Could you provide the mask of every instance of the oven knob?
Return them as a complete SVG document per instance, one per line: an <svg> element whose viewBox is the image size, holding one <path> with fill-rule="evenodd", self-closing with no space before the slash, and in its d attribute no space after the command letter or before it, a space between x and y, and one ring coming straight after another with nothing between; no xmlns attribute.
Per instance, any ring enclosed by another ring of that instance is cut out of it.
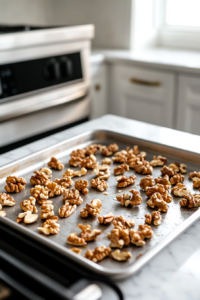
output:
<svg viewBox="0 0 200 300"><path fill-rule="evenodd" d="M60 79L61 75L60 68L59 60L58 62L57 60L53 58L49 60L45 66L44 71L44 75L46 79L51 80L55 80Z"/></svg>
<svg viewBox="0 0 200 300"><path fill-rule="evenodd" d="M64 78L70 79L72 77L73 69L72 61L67 57L63 56L64 57L61 57L60 61L61 77Z"/></svg>

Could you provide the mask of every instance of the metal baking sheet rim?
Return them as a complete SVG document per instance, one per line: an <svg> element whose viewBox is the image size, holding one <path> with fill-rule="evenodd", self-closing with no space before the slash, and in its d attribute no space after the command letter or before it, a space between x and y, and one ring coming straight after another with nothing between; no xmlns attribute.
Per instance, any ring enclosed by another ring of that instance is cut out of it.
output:
<svg viewBox="0 0 200 300"><path fill-rule="evenodd" d="M26 228L21 226L6 218L0 217L0 221L6 225L30 237L64 256L65 256L75 261L85 267L99 274L108 276L114 279L121 279L135 273L151 259L182 233L190 226L200 218L200 210L198 210L185 220L179 227L169 234L160 242L150 250L144 254L136 261L130 266L124 269L119 269L111 270L85 259L84 257L78 256L71 251L64 247L50 240L46 240L45 237L39 235L33 232ZM1 173L0 178L7 176L6 173L9 172L13 173L20 170L24 169L22 162L33 162L32 159L47 152L53 151L55 148L63 146L67 143L71 142L78 139L83 138L89 135L92 135L100 133L121 135L125 138L131 138L142 142L143 141L148 143L165 147L165 148L183 151L192 155L199 156L199 154L194 152L190 152L186 150L182 149L174 148L170 146L159 143L151 142L150 140L137 138L133 136L120 133L116 131L103 130L88 131L57 144L41 150L35 153L28 156L22 158L0 168ZM16 165L20 165L22 167L14 171L10 170ZM60 152L58 150L57 154ZM48 157L50 154L48 153Z"/></svg>

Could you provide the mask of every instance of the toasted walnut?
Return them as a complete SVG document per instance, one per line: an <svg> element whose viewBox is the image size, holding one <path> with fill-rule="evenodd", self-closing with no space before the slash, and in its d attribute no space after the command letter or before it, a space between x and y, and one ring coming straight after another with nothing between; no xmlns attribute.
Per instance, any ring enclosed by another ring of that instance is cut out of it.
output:
<svg viewBox="0 0 200 300"><path fill-rule="evenodd" d="M66 201L64 205L60 208L59 208L58 212L60 217L62 218L66 218L73 214L77 207L76 205L70 205L68 201Z"/></svg>
<svg viewBox="0 0 200 300"><path fill-rule="evenodd" d="M142 202L142 198L140 193L139 192L139 191L134 190L130 190L130 193L132 193L132 198L131 196L127 194L123 194L123 196L120 195L116 196L117 202L118 200L121 204L126 206L127 207L129 205L133 206L138 205L140 205Z"/></svg>
<svg viewBox="0 0 200 300"><path fill-rule="evenodd" d="M126 163L128 159L126 155L121 154L121 155L116 156L112 157L113 161L116 163L121 163L125 164Z"/></svg>
<svg viewBox="0 0 200 300"><path fill-rule="evenodd" d="M52 172L49 168L45 167L43 168L42 168L38 171L44 173L49 177L47 178L50 178L52 177Z"/></svg>
<svg viewBox="0 0 200 300"><path fill-rule="evenodd" d="M127 156L128 152L126 150L122 150L117 152L113 155L116 156L121 156L122 155Z"/></svg>
<svg viewBox="0 0 200 300"><path fill-rule="evenodd" d="M35 198L36 198L37 202L40 204L41 204L47 200L48 198L48 188L43 186L37 185L35 187L30 190L31 195Z"/></svg>
<svg viewBox="0 0 200 300"><path fill-rule="evenodd" d="M13 197L8 194L4 193L0 193L0 204L3 206L14 206L16 203Z"/></svg>
<svg viewBox="0 0 200 300"><path fill-rule="evenodd" d="M6 216L6 212L1 210L0 213L0 217L5 217Z"/></svg>
<svg viewBox="0 0 200 300"><path fill-rule="evenodd" d="M179 172L181 173L185 173L187 172L186 169L187 166L185 164L181 163L181 164L177 162L173 162L175 163L170 164L168 167L172 169L176 172L179 173Z"/></svg>
<svg viewBox="0 0 200 300"><path fill-rule="evenodd" d="M146 190L146 195L150 198L153 194L157 192L161 194L162 197L165 202L170 203L172 200L172 198L165 189L165 187L164 186L160 184L156 184L155 186L151 187L147 187Z"/></svg>
<svg viewBox="0 0 200 300"><path fill-rule="evenodd" d="M64 179L66 177L79 177L83 176L87 174L87 170L84 168L80 168L82 169L78 171L70 170L72 169L67 169L63 175Z"/></svg>
<svg viewBox="0 0 200 300"><path fill-rule="evenodd" d="M110 158L105 158L102 160L102 164L105 164L110 165L112 161L111 160Z"/></svg>
<svg viewBox="0 0 200 300"><path fill-rule="evenodd" d="M99 179L103 179L105 180L109 178L110 176L110 171L109 169L110 167L106 165L104 165L100 166L102 165L98 166L94 169L94 172L97 178L98 177Z"/></svg>
<svg viewBox="0 0 200 300"><path fill-rule="evenodd" d="M143 151L141 151L138 155L138 157L142 158L140 159L145 159L147 155L147 153Z"/></svg>
<svg viewBox="0 0 200 300"><path fill-rule="evenodd" d="M178 183L182 183L184 180L184 175L180 175L182 174L180 173L176 175L174 175L174 176L170 178L170 183L173 185Z"/></svg>
<svg viewBox="0 0 200 300"><path fill-rule="evenodd" d="M91 185L92 187L97 189L102 192L103 191L107 189L108 187L108 185L106 181L102 180L101 180L98 178L94 179L91 180Z"/></svg>
<svg viewBox="0 0 200 300"><path fill-rule="evenodd" d="M121 165L117 166L119 167L114 168L114 175L121 175L125 173L127 171L129 171L129 166L127 164L123 164Z"/></svg>
<svg viewBox="0 0 200 300"><path fill-rule="evenodd" d="M149 214L145 214L145 219L146 217L145 221L146 223L151 224L153 223L153 225L157 226L161 224L161 219L162 219L161 215L159 211L153 211L151 215Z"/></svg>
<svg viewBox="0 0 200 300"><path fill-rule="evenodd" d="M85 253L84 257L94 262L97 262L110 255L111 251L111 248L107 247L107 248L104 246L99 246L101 247L97 247L93 250L89 250Z"/></svg>
<svg viewBox="0 0 200 300"><path fill-rule="evenodd" d="M161 156L155 157L157 156L154 156L152 162L151 160L150 165L154 167L158 166L162 166L166 164L167 162L167 158Z"/></svg>
<svg viewBox="0 0 200 300"><path fill-rule="evenodd" d="M191 178L195 177L200 178L200 172L198 172L194 171L194 172L189 173L189 178Z"/></svg>
<svg viewBox="0 0 200 300"><path fill-rule="evenodd" d="M166 174L163 178L159 177L155 179L156 184L162 184L164 186L165 190L166 190L170 189L171 185L170 181L169 180L169 176Z"/></svg>
<svg viewBox="0 0 200 300"><path fill-rule="evenodd" d="M67 243L72 245L79 246L83 246L87 244L84 238L78 237L78 235L75 231L75 233L72 233L68 235L67 239Z"/></svg>
<svg viewBox="0 0 200 300"><path fill-rule="evenodd" d="M85 147L84 151L85 149L85 154L88 155L94 154L92 155L96 154L97 151L101 150L102 146L97 144L94 144L86 147Z"/></svg>
<svg viewBox="0 0 200 300"><path fill-rule="evenodd" d="M79 149L72 151L70 155L71 157L75 157L84 158L85 156L85 149Z"/></svg>
<svg viewBox="0 0 200 300"><path fill-rule="evenodd" d="M46 186L49 182L49 175L46 174L46 173L39 171L35 171L32 173L35 173L35 176L31 176L30 182L34 185L44 185Z"/></svg>
<svg viewBox="0 0 200 300"><path fill-rule="evenodd" d="M57 234L59 232L60 228L60 224L55 223L58 221L58 217L54 216L50 218L43 223L41 227L38 227L38 230L46 235L55 234Z"/></svg>
<svg viewBox="0 0 200 300"><path fill-rule="evenodd" d="M26 200L22 200L24 201L20 202L20 206L22 210L26 212L27 211L31 211L33 213L37 213L37 209L35 205L36 201L37 200L33 197L31 196Z"/></svg>
<svg viewBox="0 0 200 300"><path fill-rule="evenodd" d="M54 210L53 212L54 206L51 204L47 203L43 203L41 207L41 213L40 215L41 219L48 219L53 216L54 216Z"/></svg>
<svg viewBox="0 0 200 300"><path fill-rule="evenodd" d="M131 175L129 178L125 176L120 176L116 177L117 183L118 181L117 187L122 187L120 188L125 187L127 187L125 186L131 185L135 183L136 177L135 175Z"/></svg>
<svg viewBox="0 0 200 300"><path fill-rule="evenodd" d="M152 208L158 208L158 212L159 211L167 212L168 209L167 204L163 199L160 193L157 192L155 193L151 196L150 200L147 201L147 205Z"/></svg>
<svg viewBox="0 0 200 300"><path fill-rule="evenodd" d="M192 178L193 184L193 188L200 188L200 178L196 177L194 177Z"/></svg>
<svg viewBox="0 0 200 300"><path fill-rule="evenodd" d="M144 160L143 158L142 161L138 161L134 167L134 169L137 173L148 174L152 174L153 170L152 166L150 166L149 162Z"/></svg>
<svg viewBox="0 0 200 300"><path fill-rule="evenodd" d="M89 190L87 189L88 185L88 181L86 180L77 180L75 183L75 188L79 191L83 193L84 195L89 193Z"/></svg>
<svg viewBox="0 0 200 300"><path fill-rule="evenodd" d="M72 156L70 160L69 159L69 164L72 166L76 167L80 166L81 163L83 159L80 157L76 156Z"/></svg>
<svg viewBox="0 0 200 300"><path fill-rule="evenodd" d="M134 220L125 220L125 219L121 214L120 216L116 216L114 220L113 221L113 225L116 227L114 228L120 229L118 228L124 229L128 229L135 226L135 224Z"/></svg>
<svg viewBox="0 0 200 300"><path fill-rule="evenodd" d="M139 230L137 230L131 229L130 232L131 243L136 245L137 246L143 246L147 243L143 240L146 238L150 238L154 235L152 230L150 226L146 225L139 225Z"/></svg>
<svg viewBox="0 0 200 300"><path fill-rule="evenodd" d="M61 186L65 188L67 188L73 185L73 180L72 182L71 177L67 176L69 177L65 177L61 179L58 179L58 178L53 181L54 182Z"/></svg>
<svg viewBox="0 0 200 300"><path fill-rule="evenodd" d="M96 168L97 167L99 163L97 162L96 161L96 157L93 155L91 155L85 158L81 161L81 167L92 169Z"/></svg>
<svg viewBox="0 0 200 300"><path fill-rule="evenodd" d="M180 203L179 201L180 206L188 208L195 208L200 207L200 194L193 194L195 195L189 194L189 195L185 195L183 199L181 199Z"/></svg>
<svg viewBox="0 0 200 300"><path fill-rule="evenodd" d="M25 211L27 212L20 213L17 218L16 221L18 223L22 222L22 221L26 224L30 224L35 222L38 219L38 215L36 214L32 214L32 212L30 211Z"/></svg>
<svg viewBox="0 0 200 300"><path fill-rule="evenodd" d="M191 193L191 191L187 190L187 188L184 184L180 183L178 183L175 187L171 189L171 192L174 193L175 196L177 196L181 197L187 195Z"/></svg>
<svg viewBox="0 0 200 300"><path fill-rule="evenodd" d="M161 173L164 175L172 176L178 173L173 169L169 167L165 166L163 166L162 170L161 168Z"/></svg>
<svg viewBox="0 0 200 300"><path fill-rule="evenodd" d="M123 250L125 251L119 251L121 250L117 249L111 253L111 257L116 260L119 261L126 261L132 257L132 255L129 251Z"/></svg>
<svg viewBox="0 0 200 300"><path fill-rule="evenodd" d="M112 248L123 248L123 246L128 246L130 243L129 233L129 229L125 229L117 228L116 229L112 229L111 233L108 233L108 237L111 241L110 246Z"/></svg>
<svg viewBox="0 0 200 300"><path fill-rule="evenodd" d="M77 205L77 206L81 204L82 204L83 200L81 196L80 195L79 191L75 189L71 189L73 190L65 190L65 193L63 195L63 202L67 202L71 205Z"/></svg>
<svg viewBox="0 0 200 300"><path fill-rule="evenodd" d="M135 146L131 149L130 147L127 147L126 151L129 153L136 154L134 155L139 155L140 154L140 150L138 149L138 145L133 145Z"/></svg>
<svg viewBox="0 0 200 300"><path fill-rule="evenodd" d="M82 230L81 234L81 238L83 238L86 242L96 240L98 235L101 235L102 231L97 229L95 229L91 230L91 226L89 225L78 224L78 227Z"/></svg>
<svg viewBox="0 0 200 300"><path fill-rule="evenodd" d="M103 216L99 216L98 219L100 224L107 224L112 223L113 219L114 221L115 215L114 217L113 213L109 213L109 214Z"/></svg>
<svg viewBox="0 0 200 300"><path fill-rule="evenodd" d="M56 195L60 195L64 193L65 189L66 188L64 188L56 183L57 182L50 181L47 186L49 191L49 197L54 197Z"/></svg>
<svg viewBox="0 0 200 300"><path fill-rule="evenodd" d="M113 144L111 144L107 147L103 146L105 147L102 147L101 151L102 155L106 156L110 156L113 155L117 150L118 152L119 146L115 143Z"/></svg>
<svg viewBox="0 0 200 300"><path fill-rule="evenodd" d="M153 177L149 175L145 176L145 177L141 179L140 184L141 189L147 190L146 189L147 187L151 187L155 185L155 183Z"/></svg>
<svg viewBox="0 0 200 300"><path fill-rule="evenodd" d="M134 169L135 165L139 162L140 162L140 157L137 156L133 154L130 156L129 157L127 161L127 165L128 163L129 167Z"/></svg>
<svg viewBox="0 0 200 300"><path fill-rule="evenodd" d="M75 253L78 254L79 254L83 251L82 250L75 247L73 248L70 249L70 250Z"/></svg>
<svg viewBox="0 0 200 300"><path fill-rule="evenodd" d="M2 206L0 202L0 212L2 210Z"/></svg>
<svg viewBox="0 0 200 300"><path fill-rule="evenodd" d="M8 193L12 192L16 192L17 193L25 189L26 185L26 181L23 177L9 176L8 176L6 180L7 185L4 187L5 189Z"/></svg>
<svg viewBox="0 0 200 300"><path fill-rule="evenodd" d="M85 218L89 216L89 215L96 216L101 212L101 208L102 204L100 200L96 198L91 201L91 204L86 204L86 208L83 208L80 213L81 217Z"/></svg>

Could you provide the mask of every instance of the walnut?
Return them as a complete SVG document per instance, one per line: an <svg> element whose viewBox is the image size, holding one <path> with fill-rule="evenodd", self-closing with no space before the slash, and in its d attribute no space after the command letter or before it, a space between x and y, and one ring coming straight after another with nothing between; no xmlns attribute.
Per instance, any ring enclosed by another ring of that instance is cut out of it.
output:
<svg viewBox="0 0 200 300"><path fill-rule="evenodd" d="M126 151L129 153L136 154L134 155L139 155L140 154L140 150L138 149L138 145L135 145L132 149L129 147L127 147Z"/></svg>
<svg viewBox="0 0 200 300"><path fill-rule="evenodd" d="M189 178L191 178L195 177L200 178L200 172L198 172L194 171L194 172L189 173Z"/></svg>
<svg viewBox="0 0 200 300"><path fill-rule="evenodd" d="M94 154L92 155L96 154L97 151L101 150L102 146L100 145L94 144L86 147L85 147L84 151L85 149L85 154L88 155Z"/></svg>
<svg viewBox="0 0 200 300"><path fill-rule="evenodd" d="M75 252L73 253L79 254L83 251L82 250L75 247L73 248L71 248L70 251Z"/></svg>
<svg viewBox="0 0 200 300"><path fill-rule="evenodd" d="M65 190L65 193L63 195L63 200L64 202L68 202L71 205L77 205L77 206L81 204L82 204L83 200L81 196L80 195L79 191L75 189L71 189L73 190Z"/></svg>
<svg viewBox="0 0 200 300"><path fill-rule="evenodd" d="M58 221L58 217L54 216L50 218L43 223L41 227L38 227L38 230L46 235L55 234L57 234L59 232L60 228L60 224L55 223Z"/></svg>
<svg viewBox="0 0 200 300"><path fill-rule="evenodd" d="M171 185L170 181L169 180L169 176L166 174L163 178L159 177L155 179L156 184L162 184L164 186L165 190L166 190L170 189Z"/></svg>
<svg viewBox="0 0 200 300"><path fill-rule="evenodd" d="M57 182L50 181L47 186L49 191L49 197L54 197L56 195L60 195L64 193L65 189L66 188L64 188L56 183Z"/></svg>
<svg viewBox="0 0 200 300"><path fill-rule="evenodd" d="M132 257L132 255L129 251L123 250L125 251L119 251L121 250L117 249L111 253L111 257L116 260L119 261L126 261Z"/></svg>
<svg viewBox="0 0 200 300"><path fill-rule="evenodd" d="M52 172L49 168L45 167L43 168L42 168L38 171L45 173L48 177L49 178L53 177L52 176Z"/></svg>
<svg viewBox="0 0 200 300"><path fill-rule="evenodd" d="M146 189L147 187L151 187L155 185L155 183L153 177L149 175L145 176L145 177L141 179L140 184L141 189L147 190Z"/></svg>
<svg viewBox="0 0 200 300"><path fill-rule="evenodd" d="M97 167L99 163L97 162L96 161L96 157L93 155L91 155L85 158L81 161L81 167L93 169Z"/></svg>
<svg viewBox="0 0 200 300"><path fill-rule="evenodd" d="M142 158L145 159L147 155L147 153L143 151L142 151L138 154L138 158L139 156L142 160Z"/></svg>
<svg viewBox="0 0 200 300"><path fill-rule="evenodd" d="M8 194L4 193L0 193L0 204L3 206L14 206L16 203L13 197Z"/></svg>
<svg viewBox="0 0 200 300"><path fill-rule="evenodd" d="M122 155L127 156L128 152L126 150L122 150L117 152L113 155L116 156L121 156Z"/></svg>
<svg viewBox="0 0 200 300"><path fill-rule="evenodd" d="M99 216L98 219L100 224L107 224L112 223L113 219L114 221L115 215L114 217L113 213L108 213L108 214L103 216Z"/></svg>
<svg viewBox="0 0 200 300"><path fill-rule="evenodd" d="M2 210L2 206L0 202L0 212Z"/></svg>
<svg viewBox="0 0 200 300"><path fill-rule="evenodd" d="M79 191L83 193L84 195L89 193L89 190L87 189L88 185L88 181L86 180L77 180L75 183L75 188Z"/></svg>
<svg viewBox="0 0 200 300"><path fill-rule="evenodd" d="M102 155L106 156L110 156L113 155L117 150L118 152L119 147L115 142L114 144L110 144L107 148L106 146L102 147L101 151Z"/></svg>
<svg viewBox="0 0 200 300"><path fill-rule="evenodd" d="M142 161L139 161L135 164L134 169L137 173L148 174L152 174L153 170L152 166L150 166L149 162L144 160L143 158Z"/></svg>
<svg viewBox="0 0 200 300"><path fill-rule="evenodd" d="M149 224L153 223L153 225L157 226L161 224L161 219L162 219L161 215L159 211L153 211L151 215L149 214L145 214L145 218L146 218L145 222Z"/></svg>
<svg viewBox="0 0 200 300"><path fill-rule="evenodd" d="M151 187L147 187L146 190L146 194L148 197L149 198L155 193L157 192L161 194L162 197L165 202L170 203L172 200L172 198L165 189L165 187L164 186L160 184L156 184L155 186Z"/></svg>
<svg viewBox="0 0 200 300"><path fill-rule="evenodd" d="M48 198L48 188L43 186L37 185L35 187L30 190L31 195L35 198L36 198L37 202L40 204L41 204L47 200Z"/></svg>
<svg viewBox="0 0 200 300"><path fill-rule="evenodd" d="M179 201L180 206L188 208L195 208L200 207L200 194L196 194L192 195L193 194L187 194L189 195L185 195L183 199L181 199L180 203Z"/></svg>
<svg viewBox="0 0 200 300"><path fill-rule="evenodd" d="M41 207L41 213L40 215L41 219L48 219L53 216L54 216L54 210L53 212L54 206L51 204L47 203L43 203Z"/></svg>
<svg viewBox="0 0 200 300"><path fill-rule="evenodd" d="M161 173L164 175L172 176L178 173L173 169L169 167L165 166L163 166L162 170L161 168Z"/></svg>
<svg viewBox="0 0 200 300"><path fill-rule="evenodd" d="M1 210L0 211L0 217L5 217L6 216L6 212Z"/></svg>
<svg viewBox="0 0 200 300"><path fill-rule="evenodd" d="M116 227L114 228L120 229L118 228L124 229L128 229L135 226L135 224L134 220L125 220L125 219L121 214L120 216L116 216L114 220L113 221L113 225Z"/></svg>
<svg viewBox="0 0 200 300"><path fill-rule="evenodd" d="M61 186L65 188L67 188L73 185L73 180L72 182L71 177L67 177L67 176L61 179L56 178L53 182L54 182Z"/></svg>
<svg viewBox="0 0 200 300"><path fill-rule="evenodd" d="M179 172L182 173L187 173L186 168L187 166L185 164L181 163L181 164L177 162L173 162L175 163L170 164L168 167L172 169L176 172L179 173Z"/></svg>
<svg viewBox="0 0 200 300"><path fill-rule="evenodd" d="M34 185L44 185L46 186L49 182L49 175L46 174L46 173L39 171L35 171L32 173L35 173L35 176L31 176L30 182Z"/></svg>
<svg viewBox="0 0 200 300"><path fill-rule="evenodd" d="M105 164L110 165L112 161L111 160L110 158L105 158L102 160L102 164Z"/></svg>
<svg viewBox="0 0 200 300"><path fill-rule="evenodd" d="M143 240L146 238L150 238L154 235L152 230L150 226L146 225L139 225L139 230L137 230L131 229L130 232L131 243L136 245L137 246L143 246L147 243Z"/></svg>
<svg viewBox="0 0 200 300"><path fill-rule="evenodd" d="M134 169L135 165L139 162L140 162L140 157L133 155L132 154L130 158L129 156L127 163L129 166L129 167Z"/></svg>
<svg viewBox="0 0 200 300"><path fill-rule="evenodd" d="M154 167L158 166L162 166L166 164L167 162L167 158L161 156L155 157L157 156L154 156L152 162L151 160L150 165Z"/></svg>
<svg viewBox="0 0 200 300"><path fill-rule="evenodd" d="M66 218L73 214L77 207L76 205L70 205L68 201L66 201L64 205L61 208L60 207L58 212L60 217L63 218L63 217Z"/></svg>
<svg viewBox="0 0 200 300"><path fill-rule="evenodd" d="M36 214L32 214L32 212L30 211L25 211L27 212L19 213L19 214L16 220L17 223L19 223L23 221L25 224L29 224L33 223L38 219L38 215Z"/></svg>
<svg viewBox="0 0 200 300"><path fill-rule="evenodd" d="M124 246L128 246L130 243L129 233L129 229L114 228L116 229L112 229L111 233L108 233L108 237L111 241L110 246L112 248L120 248L120 249L124 247Z"/></svg>
<svg viewBox="0 0 200 300"><path fill-rule="evenodd" d="M134 190L130 190L131 194L132 192L132 198L131 196L127 194L123 194L123 196L120 195L116 196L117 202L118 200L121 204L126 206L127 207L129 205L135 206L136 205L140 205L142 202L142 198L140 193L139 192L139 191Z"/></svg>
<svg viewBox="0 0 200 300"><path fill-rule="evenodd" d="M101 208L102 204L100 200L96 198L91 201L91 204L86 204L86 208L83 208L80 213L81 217L85 218L89 216L89 215L96 216L101 212Z"/></svg>
<svg viewBox="0 0 200 300"><path fill-rule="evenodd" d="M194 177L192 178L193 184L193 188L200 188L200 178L196 177Z"/></svg>
<svg viewBox="0 0 200 300"><path fill-rule="evenodd" d="M114 175L121 175L125 173L127 171L129 171L129 166L126 164L122 164L118 166L119 167L114 168Z"/></svg>
<svg viewBox="0 0 200 300"><path fill-rule="evenodd" d="M26 185L26 181L23 177L9 176L8 176L6 180L7 185L4 188L8 193L15 192L17 193L25 189Z"/></svg>
<svg viewBox="0 0 200 300"><path fill-rule="evenodd" d="M110 171L109 169L110 167L106 165L101 165L97 166L94 170L94 172L97 178L98 177L100 179L102 179L107 180L110 176Z"/></svg>
<svg viewBox="0 0 200 300"><path fill-rule="evenodd" d="M120 176L116 177L117 183L118 181L117 187L122 187L120 188L125 187L127 187L125 186L131 185L135 183L136 177L135 175L131 175L129 178L125 176Z"/></svg>
<svg viewBox="0 0 200 300"><path fill-rule="evenodd" d="M97 189L102 192L103 191L107 189L108 187L108 185L106 181L102 180L101 180L98 178L94 179L91 180L91 185L92 187Z"/></svg>
<svg viewBox="0 0 200 300"><path fill-rule="evenodd" d="M167 204L163 199L160 193L157 192L155 193L151 196L150 200L147 201L147 205L152 208L158 207L158 211L168 212L167 211L168 209Z"/></svg>
<svg viewBox="0 0 200 300"><path fill-rule="evenodd" d="M78 227L82 230L81 234L81 238L83 238L86 242L96 240L98 235L101 235L102 231L97 229L95 229L91 230L91 226L89 225L78 224Z"/></svg>
<svg viewBox="0 0 200 300"><path fill-rule="evenodd" d="M79 149L72 151L70 155L71 157L75 157L84 158L85 156L85 149Z"/></svg>
<svg viewBox="0 0 200 300"><path fill-rule="evenodd" d="M97 262L110 255L111 251L111 248L107 247L106 249L106 247L102 245L103 246L97 247L93 250L89 250L85 253L84 257L94 262Z"/></svg>
<svg viewBox="0 0 200 300"><path fill-rule="evenodd" d="M180 183L178 183L175 187L171 189L171 192L174 193L175 197L176 196L182 197L191 193L191 191L187 190L187 188L184 184Z"/></svg>
<svg viewBox="0 0 200 300"><path fill-rule="evenodd" d="M37 213L37 209L35 205L36 201L37 200L33 197L31 196L26 200L22 200L24 201L20 202L20 206L22 210L26 212L27 211L31 211L33 213Z"/></svg>
<svg viewBox="0 0 200 300"><path fill-rule="evenodd" d="M69 163L71 166L78 167L80 166L83 159L79 157L72 156L70 160L69 159Z"/></svg>
<svg viewBox="0 0 200 300"><path fill-rule="evenodd" d="M78 235L75 231L75 233L72 233L68 235L67 239L67 243L72 245L79 246L83 246L87 244L84 238L78 237Z"/></svg>
<svg viewBox="0 0 200 300"><path fill-rule="evenodd" d="M112 157L113 161L116 163L121 163L125 164L126 163L128 159L126 155L120 154L122 155Z"/></svg>
<svg viewBox="0 0 200 300"><path fill-rule="evenodd" d="M170 183L173 185L178 183L182 183L184 180L184 175L180 175L182 174L180 173L178 174L177 174L170 178Z"/></svg>
<svg viewBox="0 0 200 300"><path fill-rule="evenodd" d="M63 175L64 179L66 177L79 177L83 176L87 174L87 170L84 168L80 168L82 169L78 171L70 170L72 169L67 169Z"/></svg>

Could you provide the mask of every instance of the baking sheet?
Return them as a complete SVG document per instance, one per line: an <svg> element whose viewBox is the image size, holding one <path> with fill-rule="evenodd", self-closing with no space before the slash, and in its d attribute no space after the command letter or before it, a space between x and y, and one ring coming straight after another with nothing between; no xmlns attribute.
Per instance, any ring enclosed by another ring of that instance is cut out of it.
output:
<svg viewBox="0 0 200 300"><path fill-rule="evenodd" d="M132 254L132 258L126 262L117 262L110 258L107 258L96 264L82 257L87 250L103 245L109 246L110 241L106 235L115 227L112 225L101 225L98 221L98 217L91 217L84 219L80 217L80 210L94 198L99 198L103 204L100 216L111 212L115 215L122 215L128 219L134 219L135 223L135 229L137 229L139 224L145 224L145 213L150 213L154 210L146 206L147 198L145 193L140 189L139 182L146 175L141 175L137 173L132 169L123 175L129 176L135 173L136 177L136 184L123 188L116 188L117 183L113 172L113 168L120 164L114 163L111 164L111 176L107 181L109 186L107 190L108 196L90 186L91 179L96 177L92 170L88 170L87 175L81 178L89 180L89 194L82 196L83 202L69 218L59 218L60 230L59 234L55 235L45 236L36 229L45 221L38 218L36 223L28 225L22 223L18 224L14 222L21 211L19 202L30 197L30 190L33 186L30 182L30 178L34 170L47 166L47 163L52 155L61 159L65 166L62 171L52 170L53 174L52 179L61 178L66 169L70 167L75 170L80 169L69 166L69 155L73 149L82 148L90 144L97 143L105 145L115 142L119 145L120 150L124 149L128 146L132 147L137 144L140 150L147 152L147 160L152 160L153 156L158 154L168 157L168 165L174 161L187 163L187 173L185 176L184 184L194 193L199 191L193 188L192 180L188 180L188 174L194 170L198 171L200 168L200 162L199 155L181 150L157 144L112 132L100 131L86 133L22 159L0 169L0 192L4 192L5 178L9 175L23 176L27 181L26 189L16 194L12 194L17 204L12 207L3 207L7 215L3 221L9 226L14 227L37 240L45 244L59 252L79 262L83 265L96 271L112 277L120 278L125 277L136 271L141 267L153 256L176 237L180 233L192 224L200 215L200 209L186 209L180 207L179 202L181 198L173 196L173 200L168 206L168 213L162 213L162 222L160 226L152 226L154 233L153 239L146 239L145 247L137 247L133 245L123 248L129 250ZM68 251L68 249L75 247L66 243L67 236L72 232L82 232L77 226L79 223L91 225L92 229L101 229L102 233L96 241L88 242L87 246L81 247L82 251L81 256ZM123 207L115 198L117 194L127 193L130 189L135 189L141 192L143 200L141 206L129 207ZM55 215L58 215L58 210L63 204L62 195L50 199L53 201ZM160 167L155 167L152 175L154 178L161 176ZM100 164L104 156L97 152L96 157ZM37 204L39 216L41 210L40 205ZM74 182L80 178L74 177ZM122 189L121 193L117 192Z"/></svg>

